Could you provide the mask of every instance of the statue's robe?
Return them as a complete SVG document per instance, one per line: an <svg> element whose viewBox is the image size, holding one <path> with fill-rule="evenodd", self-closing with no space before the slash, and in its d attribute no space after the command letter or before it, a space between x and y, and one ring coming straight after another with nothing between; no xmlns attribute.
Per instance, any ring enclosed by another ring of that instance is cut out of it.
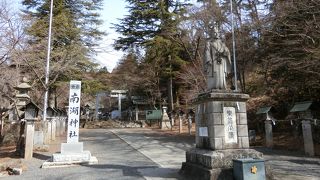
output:
<svg viewBox="0 0 320 180"><path fill-rule="evenodd" d="M231 72L231 61L230 52L229 50L223 42L219 38L207 42L206 44L204 56L204 67L207 80L207 89L210 90L215 90L213 89L221 90L225 90L227 86L226 79L227 74Z"/></svg>

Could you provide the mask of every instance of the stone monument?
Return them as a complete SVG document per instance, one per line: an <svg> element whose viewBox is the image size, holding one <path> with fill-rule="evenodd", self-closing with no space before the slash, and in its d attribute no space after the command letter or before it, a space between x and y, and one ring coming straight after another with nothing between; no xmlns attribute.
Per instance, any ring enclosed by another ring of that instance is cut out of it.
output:
<svg viewBox="0 0 320 180"><path fill-rule="evenodd" d="M28 83L27 77L26 79L25 76L22 80L23 82L14 88L19 92L16 95L16 106L15 110L18 117L23 117L23 113L24 115L24 122L25 120L24 129L24 157L26 159L31 159L33 154L33 146L34 126L34 113L31 112L31 108L27 108L30 106L27 106L30 101L30 97L28 94L29 90L30 92L31 87ZM18 150L22 147L17 147Z"/></svg>
<svg viewBox="0 0 320 180"><path fill-rule="evenodd" d="M65 166L76 164L97 164L98 160L93 155L92 157L90 151L83 151L83 142L79 142L79 133L80 111L80 107L81 85L81 81L71 81L70 84L69 106L68 109L68 122L67 139L67 143L61 143L61 153L53 154L51 159L47 162L43 163L42 168Z"/></svg>
<svg viewBox="0 0 320 180"><path fill-rule="evenodd" d="M195 118L196 126L196 147L186 152L186 162L183 163L180 172L183 176L196 180L233 179L232 175L233 159L252 158L262 158L262 154L249 148L249 144L246 109L246 102L249 98L249 95L240 93L235 91L227 90L226 77L231 68L230 52L219 36L216 28L211 37L206 43L204 55L204 71L207 78L207 91L199 95L193 101L196 106Z"/></svg>

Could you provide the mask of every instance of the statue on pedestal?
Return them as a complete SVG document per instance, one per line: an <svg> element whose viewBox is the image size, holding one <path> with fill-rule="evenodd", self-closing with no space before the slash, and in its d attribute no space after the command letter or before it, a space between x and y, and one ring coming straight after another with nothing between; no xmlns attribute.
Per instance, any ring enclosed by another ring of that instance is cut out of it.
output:
<svg viewBox="0 0 320 180"><path fill-rule="evenodd" d="M230 52L226 45L222 41L219 34L218 29L215 27L211 36L207 41L206 43L204 55L204 70L207 80L207 89L210 90L226 90L227 85L226 80L227 74L231 72L231 57Z"/></svg>
<svg viewBox="0 0 320 180"><path fill-rule="evenodd" d="M186 162L183 163L180 173L189 179L201 180L224 179L233 179L240 176L237 171L233 171L233 167L239 167L236 163L249 162L257 163L257 167L261 165L261 171L255 173L260 173L258 179L264 179L265 170L262 158L263 154L250 148L249 141L246 107L246 102L249 98L249 95L233 91L227 91L227 84L227 78L231 70L231 59L230 51L222 41L218 32L217 27L215 27L210 37L206 43L203 62L205 75L207 79L207 92L202 93L192 101L196 107L195 120L195 127L196 131L195 138L195 147L186 151Z"/></svg>

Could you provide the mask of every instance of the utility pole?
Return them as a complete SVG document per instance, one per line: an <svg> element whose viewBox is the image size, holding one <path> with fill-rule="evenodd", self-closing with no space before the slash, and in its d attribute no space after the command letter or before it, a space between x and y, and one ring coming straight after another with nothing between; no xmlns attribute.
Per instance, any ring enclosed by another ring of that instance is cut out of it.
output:
<svg viewBox="0 0 320 180"><path fill-rule="evenodd" d="M172 85L173 87L172 80L172 63L171 54L170 56L169 54L168 59L170 63L170 71L169 86L169 94L170 108L171 113L174 109L173 100L173 89Z"/></svg>
<svg viewBox="0 0 320 180"><path fill-rule="evenodd" d="M49 72L50 62L51 44L52 23L53 9L53 0L51 0L50 7L49 27L48 37L48 41L47 56L46 63L45 80L45 90L44 103L43 116L43 120L46 120L47 116L48 98L48 94L49 86L48 88L49 80Z"/></svg>
<svg viewBox="0 0 320 180"><path fill-rule="evenodd" d="M231 12L231 19L232 23L231 21L232 33L232 38L233 52L233 56L234 62L233 60L234 72L234 84L236 92L238 90L237 83L237 74L236 59L236 55L235 40L234 25L234 21L233 6L233 2L234 1L230 0Z"/></svg>

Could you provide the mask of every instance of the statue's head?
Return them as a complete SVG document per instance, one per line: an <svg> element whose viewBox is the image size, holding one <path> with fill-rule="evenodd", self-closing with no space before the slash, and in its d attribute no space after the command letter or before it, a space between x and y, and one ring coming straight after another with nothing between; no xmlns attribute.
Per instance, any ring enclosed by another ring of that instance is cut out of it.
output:
<svg viewBox="0 0 320 180"><path fill-rule="evenodd" d="M222 38L221 37L220 32L219 28L220 30L220 25L216 22L210 22L208 26L208 37L209 35L208 39L214 40Z"/></svg>
<svg viewBox="0 0 320 180"><path fill-rule="evenodd" d="M221 38L220 35L219 29L217 25L216 24L213 28L213 33L215 34L213 34L215 39L220 39Z"/></svg>
<svg viewBox="0 0 320 180"><path fill-rule="evenodd" d="M215 39L219 39L221 38L220 31L220 27L219 29L220 25L216 22L212 22L211 24L210 22L209 29L209 38L214 40Z"/></svg>

